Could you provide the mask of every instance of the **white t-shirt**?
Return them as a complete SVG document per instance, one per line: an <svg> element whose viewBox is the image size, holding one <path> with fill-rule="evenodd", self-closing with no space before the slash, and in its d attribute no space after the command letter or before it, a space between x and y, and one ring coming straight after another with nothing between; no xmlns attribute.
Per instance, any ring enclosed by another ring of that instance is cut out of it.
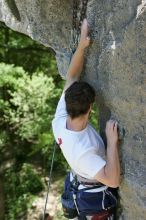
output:
<svg viewBox="0 0 146 220"><path fill-rule="evenodd" d="M101 168L105 167L106 161L104 160L105 156L105 147L103 142L100 136L90 124L88 124L86 128L80 131L73 131L66 128L66 122L68 115L66 111L65 96L66 95L62 94L56 110L55 116L52 122L53 132L56 140L58 144L59 144L64 156L69 164L72 170L73 170L79 175L85 178L90 179L94 179L94 177Z"/></svg>

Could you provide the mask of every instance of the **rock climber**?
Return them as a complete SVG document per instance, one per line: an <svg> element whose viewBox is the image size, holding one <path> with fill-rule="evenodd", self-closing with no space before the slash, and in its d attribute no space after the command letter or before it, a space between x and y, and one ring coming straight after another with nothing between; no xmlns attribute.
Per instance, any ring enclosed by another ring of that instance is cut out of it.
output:
<svg viewBox="0 0 146 220"><path fill-rule="evenodd" d="M106 193L106 189L116 189L120 183L120 167L118 151L118 123L114 120L107 121L105 130L107 141L107 148L106 150L102 139L89 122L89 116L91 112L93 103L95 99L95 90L86 82L80 81L81 72L83 71L84 55L85 50L90 44L90 39L88 35L89 29L87 19L84 19L83 23L82 23L80 40L76 51L73 56L67 73L65 87L56 110L55 116L52 122L53 132L56 140L62 150L63 154L71 168L70 177L70 182L76 176L81 188L84 188L101 183L101 187L103 192L102 204L102 208L101 212L95 214L97 215L87 215L85 219L102 219L100 220L114 219L114 209L110 208L104 209L103 201L106 194L107 198L110 193ZM75 219L81 219L78 215ZM81 204L77 201L76 206ZM98 191L100 191L98 186ZM78 211L80 211L80 207Z"/></svg>

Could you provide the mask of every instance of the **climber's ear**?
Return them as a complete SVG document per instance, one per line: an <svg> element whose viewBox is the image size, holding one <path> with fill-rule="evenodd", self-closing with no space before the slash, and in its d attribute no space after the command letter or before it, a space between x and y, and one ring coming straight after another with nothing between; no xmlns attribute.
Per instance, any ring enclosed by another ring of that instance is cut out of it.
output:
<svg viewBox="0 0 146 220"><path fill-rule="evenodd" d="M88 113L89 111L89 115L92 111L92 105L91 103Z"/></svg>

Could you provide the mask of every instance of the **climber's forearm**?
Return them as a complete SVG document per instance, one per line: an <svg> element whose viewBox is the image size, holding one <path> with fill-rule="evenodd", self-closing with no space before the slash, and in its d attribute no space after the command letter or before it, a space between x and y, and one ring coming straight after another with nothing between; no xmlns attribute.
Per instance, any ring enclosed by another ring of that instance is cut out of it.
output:
<svg viewBox="0 0 146 220"><path fill-rule="evenodd" d="M119 159L118 150L116 145L110 146L108 144L107 149L107 161L105 166L96 174L94 178L98 181L110 187L111 187L115 188L119 186L120 182L120 166Z"/></svg>
<svg viewBox="0 0 146 220"><path fill-rule="evenodd" d="M118 187L120 183L120 165L118 151L118 125L117 121L111 120L109 120L106 125L107 146L107 161L105 166L96 174L95 179L96 179L100 182L110 187Z"/></svg>
<svg viewBox="0 0 146 220"><path fill-rule="evenodd" d="M73 79L75 78L79 80L83 67L84 59L84 53L85 49L80 48L80 45L79 45L75 53L74 54L69 67L67 74L67 79Z"/></svg>
<svg viewBox="0 0 146 220"><path fill-rule="evenodd" d="M110 182L111 185L109 186L114 187L118 187L120 183L120 165L118 152L118 148L115 144L115 146L107 146L107 163L105 167L105 174L107 178Z"/></svg>
<svg viewBox="0 0 146 220"><path fill-rule="evenodd" d="M83 68L84 58L84 53L85 49L89 46L90 40L88 36L88 24L86 19L84 19L81 29L81 35L79 43L75 53L74 54L71 61L67 74L66 79L65 90L74 82L79 80L80 78L81 73Z"/></svg>
<svg viewBox="0 0 146 220"><path fill-rule="evenodd" d="M118 151L118 136L117 127L118 125L116 121L112 120L110 120L109 122L108 120L106 127L107 145L107 162L105 168L105 175L109 182L110 182L111 186L111 187L115 187L119 186L120 180L120 165Z"/></svg>
<svg viewBox="0 0 146 220"><path fill-rule="evenodd" d="M81 73L83 68L84 58L84 49L80 48L80 47L79 45L75 53L74 54L69 67L66 78L66 85L68 86L75 81L78 81L80 78Z"/></svg>

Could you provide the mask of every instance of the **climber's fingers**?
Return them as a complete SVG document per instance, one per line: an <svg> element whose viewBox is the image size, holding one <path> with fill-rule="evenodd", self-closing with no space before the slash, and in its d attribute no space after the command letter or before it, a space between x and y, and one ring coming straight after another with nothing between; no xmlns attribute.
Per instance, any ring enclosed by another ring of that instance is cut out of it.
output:
<svg viewBox="0 0 146 220"><path fill-rule="evenodd" d="M83 49L84 49L90 45L90 39L88 35L89 29L87 19L84 19L82 24L81 31L81 35L79 43L79 47Z"/></svg>
<svg viewBox="0 0 146 220"><path fill-rule="evenodd" d="M81 38L83 39L87 39L89 30L89 28L88 24L87 19L84 19L81 27Z"/></svg>
<svg viewBox="0 0 146 220"><path fill-rule="evenodd" d="M117 121L113 120L109 120L106 124L106 130L107 142L109 146L115 146L117 144L118 140L118 133L117 128L118 130L118 125Z"/></svg>

